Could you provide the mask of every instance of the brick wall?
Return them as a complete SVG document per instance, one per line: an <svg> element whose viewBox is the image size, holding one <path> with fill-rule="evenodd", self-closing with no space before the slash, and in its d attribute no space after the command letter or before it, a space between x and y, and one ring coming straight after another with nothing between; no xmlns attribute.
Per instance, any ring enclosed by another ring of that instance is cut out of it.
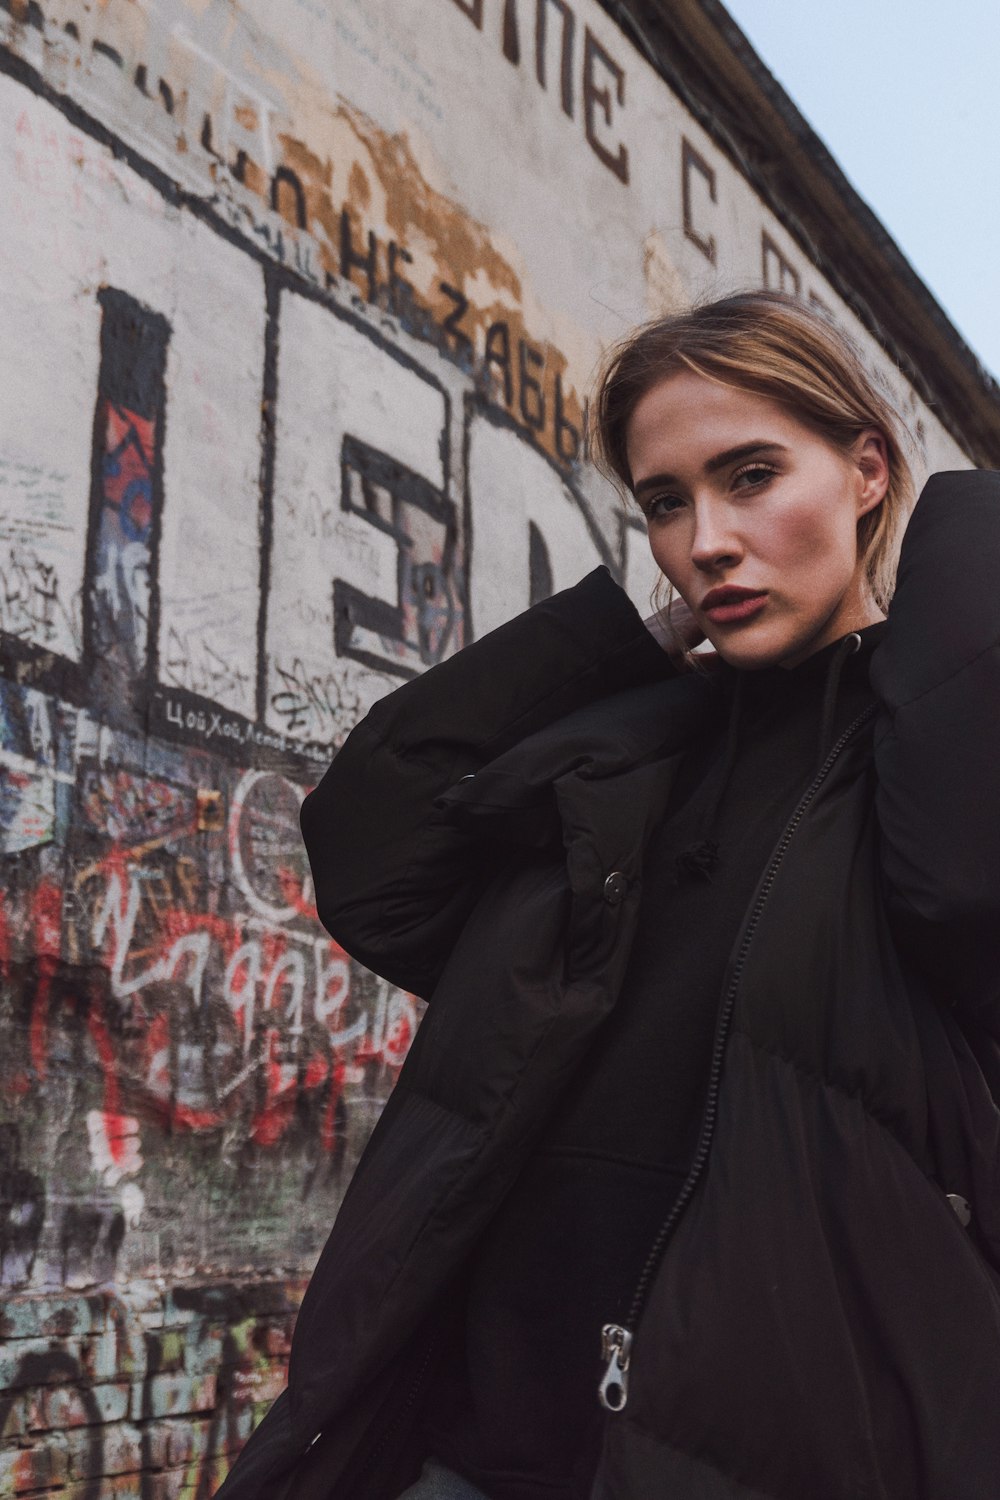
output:
<svg viewBox="0 0 1000 1500"><path fill-rule="evenodd" d="M199 1281L167 1288L136 1284L115 1292L29 1296L10 1302L0 1317L0 1432L0 1494L12 1496L56 1492L66 1500L202 1500L213 1493L233 1456L284 1383L290 1335L303 1282L247 1281Z"/></svg>

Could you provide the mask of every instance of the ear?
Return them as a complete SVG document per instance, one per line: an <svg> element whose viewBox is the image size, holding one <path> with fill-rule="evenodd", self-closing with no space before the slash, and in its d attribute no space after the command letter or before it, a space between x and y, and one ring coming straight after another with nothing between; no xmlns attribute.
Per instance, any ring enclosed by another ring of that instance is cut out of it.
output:
<svg viewBox="0 0 1000 1500"><path fill-rule="evenodd" d="M884 434L877 426L865 429L858 437L852 447L852 460L858 469L857 510L858 519L873 509L883 500L888 488L890 476L888 448Z"/></svg>

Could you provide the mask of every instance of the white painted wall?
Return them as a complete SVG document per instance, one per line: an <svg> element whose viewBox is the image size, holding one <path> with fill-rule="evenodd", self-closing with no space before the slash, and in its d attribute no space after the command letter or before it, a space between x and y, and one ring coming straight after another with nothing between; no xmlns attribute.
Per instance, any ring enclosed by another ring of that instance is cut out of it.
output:
<svg viewBox="0 0 1000 1500"><path fill-rule="evenodd" d="M572 585L586 572L609 559L609 549L598 546L586 521L582 504L547 459L508 428L495 426L488 418L478 415L472 418L469 443L469 488L472 499L472 552L471 587L474 632L477 638L529 607L529 523L535 523L546 546L555 591Z"/></svg>
<svg viewBox="0 0 1000 1500"><path fill-rule="evenodd" d="M443 466L443 446L448 433L445 393L367 336L306 297L285 294L281 304L273 544L267 638L269 722L299 738L328 740L344 733L360 702L382 695L392 684L391 677L350 660L334 665L333 583L336 576L390 605L397 601L398 545L392 536L341 505L343 437L351 436L390 456L444 493L449 482ZM288 714L278 711L296 685L306 690L304 712L290 724ZM419 658L408 657L403 665L419 669Z"/></svg>

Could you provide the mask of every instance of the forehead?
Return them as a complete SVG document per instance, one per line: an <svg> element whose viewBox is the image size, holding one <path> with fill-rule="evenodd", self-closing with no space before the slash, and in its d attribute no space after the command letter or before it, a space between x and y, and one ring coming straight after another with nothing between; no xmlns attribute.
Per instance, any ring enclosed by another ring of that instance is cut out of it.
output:
<svg viewBox="0 0 1000 1500"><path fill-rule="evenodd" d="M700 471L707 460L718 453L751 440L789 445L819 441L816 435L779 402L742 388L723 384L684 370L656 383L637 402L626 428L626 444L633 483L638 483L645 475L666 467L673 473Z"/></svg>

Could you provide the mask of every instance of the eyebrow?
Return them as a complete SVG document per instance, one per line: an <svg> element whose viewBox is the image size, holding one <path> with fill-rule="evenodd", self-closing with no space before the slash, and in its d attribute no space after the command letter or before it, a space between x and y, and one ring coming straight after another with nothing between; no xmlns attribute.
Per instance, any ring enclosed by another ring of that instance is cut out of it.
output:
<svg viewBox="0 0 1000 1500"><path fill-rule="evenodd" d="M726 450L707 460L704 466L705 473L714 473L741 459L766 453L787 453L787 448L780 443L756 440ZM634 488L633 493L637 497L646 490L666 484L676 483L676 477L668 473L662 472L644 478Z"/></svg>

